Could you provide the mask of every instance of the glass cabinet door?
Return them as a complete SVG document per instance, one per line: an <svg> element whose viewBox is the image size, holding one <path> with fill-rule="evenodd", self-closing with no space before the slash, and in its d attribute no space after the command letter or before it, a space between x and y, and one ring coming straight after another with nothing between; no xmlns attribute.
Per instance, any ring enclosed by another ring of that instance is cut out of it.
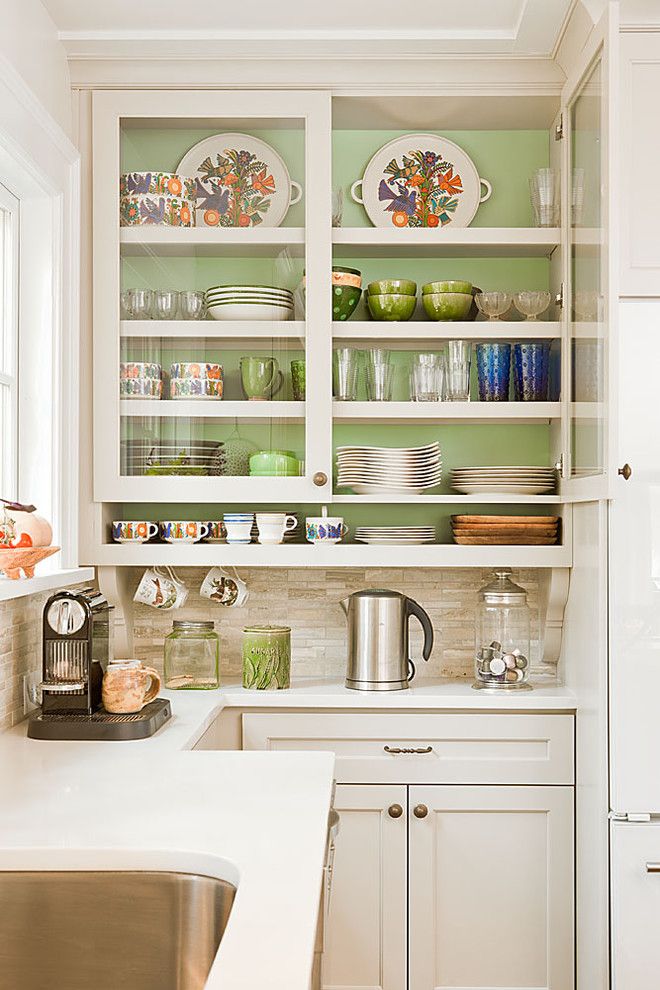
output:
<svg viewBox="0 0 660 990"><path fill-rule="evenodd" d="M95 496L98 500L151 502L247 500L269 502L323 498L331 477L331 412L329 96L325 93L96 93L94 97L94 185Z"/></svg>
<svg viewBox="0 0 660 990"><path fill-rule="evenodd" d="M600 25L604 30L584 58L584 71L576 74L576 81L566 100L564 108L565 163L564 228L567 232L566 278L565 282L568 332L564 369L568 387L565 391L565 457L563 493L577 499L606 498L608 478L608 446L610 442L608 417L610 333L611 321L609 265L608 112L608 66L605 25Z"/></svg>

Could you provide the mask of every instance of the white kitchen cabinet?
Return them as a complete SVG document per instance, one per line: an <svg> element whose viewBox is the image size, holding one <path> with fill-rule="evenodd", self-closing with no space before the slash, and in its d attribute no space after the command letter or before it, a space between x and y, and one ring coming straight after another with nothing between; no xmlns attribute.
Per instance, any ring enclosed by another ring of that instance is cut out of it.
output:
<svg viewBox="0 0 660 990"><path fill-rule="evenodd" d="M656 164L660 157L660 131L649 123L657 117L657 101L660 90L660 34L656 31L622 33L620 43L620 157L619 161L620 217L620 293L625 296L660 296L660 199L657 194ZM632 175L635 181L630 185Z"/></svg>
<svg viewBox="0 0 660 990"><path fill-rule="evenodd" d="M660 945L657 920L660 915L660 823L656 820L648 823L613 823L611 827L612 873L612 990L642 990L657 985L660 968Z"/></svg>
<svg viewBox="0 0 660 990"><path fill-rule="evenodd" d="M409 885L410 990L490 990L494 987L569 990L573 984L573 790L567 787L488 787L414 786L409 788Z"/></svg>
<svg viewBox="0 0 660 990"><path fill-rule="evenodd" d="M329 917L326 927L323 966L323 987L327 990L401 990L406 985L406 955L407 875L406 852L407 833L406 818L407 796L405 786L341 785L337 787L335 807L340 812L340 830L336 843Z"/></svg>

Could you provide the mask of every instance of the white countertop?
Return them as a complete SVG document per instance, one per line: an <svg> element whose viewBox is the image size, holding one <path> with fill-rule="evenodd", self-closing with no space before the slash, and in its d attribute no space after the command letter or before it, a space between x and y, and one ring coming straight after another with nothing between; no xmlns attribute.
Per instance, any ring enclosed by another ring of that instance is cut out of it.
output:
<svg viewBox="0 0 660 990"><path fill-rule="evenodd" d="M327 814L331 804L334 757L326 753L190 751L224 708L311 708L398 711L575 711L575 696L560 686L543 686L532 691L497 695L474 691L467 682L420 682L405 691L382 693L348 691L340 682L306 678L281 691L246 691L235 682L214 692L162 692L172 700L173 717L153 738L131 742L57 742L27 739L25 722L0 736L0 869L153 869L203 873L233 882L239 888L229 922L207 982L207 990L308 990L326 839ZM254 931L259 931L259 952L254 952Z"/></svg>

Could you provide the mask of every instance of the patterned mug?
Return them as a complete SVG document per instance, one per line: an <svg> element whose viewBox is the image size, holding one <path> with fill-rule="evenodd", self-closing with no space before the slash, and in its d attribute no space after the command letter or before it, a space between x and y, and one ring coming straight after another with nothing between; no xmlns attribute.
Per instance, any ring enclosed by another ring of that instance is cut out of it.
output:
<svg viewBox="0 0 660 990"><path fill-rule="evenodd" d="M206 538L210 532L210 527L207 522L195 521L161 521L160 526L161 538L167 542L172 543L194 543Z"/></svg>
<svg viewBox="0 0 660 990"><path fill-rule="evenodd" d="M341 539L349 533L349 528L345 525L342 517L335 517L324 516L320 517L306 517L306 540L314 544L334 544L341 541Z"/></svg>
<svg viewBox="0 0 660 990"><path fill-rule="evenodd" d="M158 524L144 520L131 521L119 520L112 521L112 538L114 542L123 543L141 543L146 542L158 535Z"/></svg>

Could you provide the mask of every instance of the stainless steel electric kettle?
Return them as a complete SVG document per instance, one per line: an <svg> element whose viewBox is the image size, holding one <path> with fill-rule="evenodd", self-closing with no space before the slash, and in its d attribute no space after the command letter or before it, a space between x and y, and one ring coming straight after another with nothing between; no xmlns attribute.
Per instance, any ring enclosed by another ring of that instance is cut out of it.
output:
<svg viewBox="0 0 660 990"><path fill-rule="evenodd" d="M419 619L424 631L423 660L428 661L432 649L434 636L431 622L427 613L417 602L398 592L379 589L367 589L353 594L340 602L348 623L348 655L346 687L366 691L387 691L405 689L414 676L415 668L409 656L409 618L412 614Z"/></svg>

